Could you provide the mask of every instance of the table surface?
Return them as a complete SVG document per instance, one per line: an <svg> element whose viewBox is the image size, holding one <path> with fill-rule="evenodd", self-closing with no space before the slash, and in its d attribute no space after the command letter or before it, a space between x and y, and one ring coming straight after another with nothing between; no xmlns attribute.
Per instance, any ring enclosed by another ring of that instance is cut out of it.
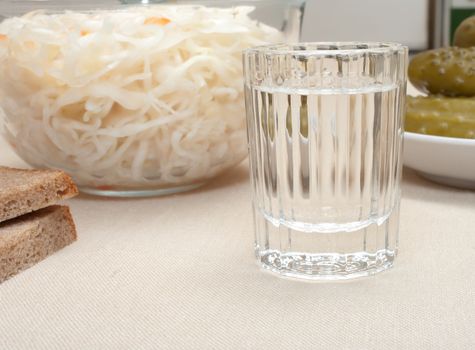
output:
<svg viewBox="0 0 475 350"><path fill-rule="evenodd" d="M253 257L253 232L247 164L243 163L236 169L197 191L168 197L141 199L109 199L82 195L69 201L79 232L78 241L24 272L0 285L0 349L329 349L452 349L475 349L475 192L446 187L426 181L407 168L404 172L400 232L400 252L393 269L375 276L350 282L328 283L311 283L282 279L260 271ZM0 137L0 164L15 167L26 166Z"/></svg>

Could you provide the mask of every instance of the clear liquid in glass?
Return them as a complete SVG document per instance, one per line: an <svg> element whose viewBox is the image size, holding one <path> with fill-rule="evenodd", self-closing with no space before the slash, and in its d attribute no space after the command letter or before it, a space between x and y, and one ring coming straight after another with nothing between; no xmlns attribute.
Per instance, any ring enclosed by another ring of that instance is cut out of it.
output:
<svg viewBox="0 0 475 350"><path fill-rule="evenodd" d="M255 249L258 260L263 267L286 276L314 279L343 279L368 275L384 270L391 266L397 250L401 163L402 131L401 111L404 91L398 84L389 85L373 84L355 89L309 89L281 88L250 85L246 86L251 176L255 226Z"/></svg>

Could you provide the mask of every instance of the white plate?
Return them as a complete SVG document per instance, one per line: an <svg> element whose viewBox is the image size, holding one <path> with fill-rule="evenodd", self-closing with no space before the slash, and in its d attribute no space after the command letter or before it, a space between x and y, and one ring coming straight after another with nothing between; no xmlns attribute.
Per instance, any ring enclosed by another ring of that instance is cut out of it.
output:
<svg viewBox="0 0 475 350"><path fill-rule="evenodd" d="M415 170L425 177L436 182L457 187L475 189L475 139L467 139L444 137L405 132L404 137L404 165Z"/></svg>

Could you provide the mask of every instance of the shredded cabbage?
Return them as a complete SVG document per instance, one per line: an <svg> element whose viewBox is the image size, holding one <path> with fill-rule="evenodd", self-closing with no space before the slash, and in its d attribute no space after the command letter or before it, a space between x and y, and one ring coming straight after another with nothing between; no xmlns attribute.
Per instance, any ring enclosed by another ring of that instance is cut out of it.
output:
<svg viewBox="0 0 475 350"><path fill-rule="evenodd" d="M249 15L253 7L222 9L197 6L156 6L130 8L114 11L96 11L88 13L70 12L50 14L40 11L4 20L0 25L0 102L5 114L7 136L20 155L33 165L59 167L71 172L80 185L88 187L155 187L194 183L211 177L240 162L246 155L245 117L241 61L241 50L251 46L284 40L280 31L252 20Z"/></svg>

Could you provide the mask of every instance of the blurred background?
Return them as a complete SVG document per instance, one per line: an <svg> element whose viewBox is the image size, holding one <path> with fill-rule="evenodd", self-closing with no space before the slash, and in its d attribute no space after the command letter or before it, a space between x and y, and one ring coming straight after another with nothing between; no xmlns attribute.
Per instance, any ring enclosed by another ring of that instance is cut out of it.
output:
<svg viewBox="0 0 475 350"><path fill-rule="evenodd" d="M475 0L336 0L308 0L302 38L303 41L338 41L359 40L392 41L404 43L414 52L450 45L455 29L463 19L475 14Z"/></svg>
<svg viewBox="0 0 475 350"><path fill-rule="evenodd" d="M475 0L307 0L306 12L304 20L302 41L347 41L351 40L370 41L391 41L400 42L408 46L414 52L450 45L455 29L462 20L475 14ZM119 3L135 3L186 2L187 0L65 0L58 1L42 0L0 0L0 20L4 17L22 14L38 7L39 4L48 4L49 8L56 6L60 8L90 9L96 6L113 5ZM277 5L274 11L271 7L266 9L265 17L268 24L279 23L280 10ZM221 0L222 6L227 6L231 0Z"/></svg>

